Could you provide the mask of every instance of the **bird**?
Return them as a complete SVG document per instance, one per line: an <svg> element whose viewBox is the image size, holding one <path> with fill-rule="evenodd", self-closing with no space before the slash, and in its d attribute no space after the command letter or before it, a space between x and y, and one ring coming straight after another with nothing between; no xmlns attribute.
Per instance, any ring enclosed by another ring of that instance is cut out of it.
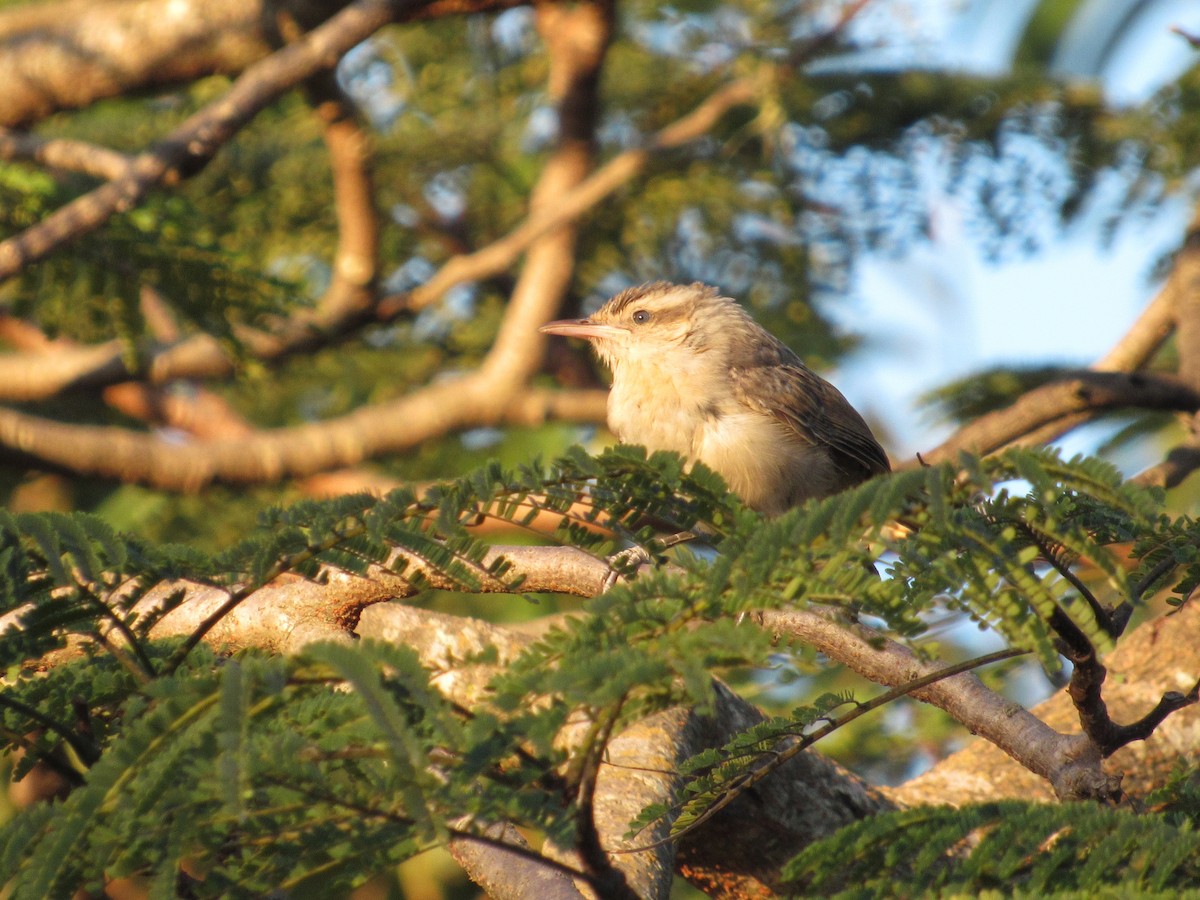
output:
<svg viewBox="0 0 1200 900"><path fill-rule="evenodd" d="M607 425L622 443L645 445L648 451L668 450L716 471L746 506L773 517L810 499L827 497L891 470L889 459L866 422L837 388L808 368L790 348L758 324L738 303L708 284L658 281L623 290L586 318L556 321L541 325L540 332L586 339L611 372L612 382L607 402Z"/></svg>

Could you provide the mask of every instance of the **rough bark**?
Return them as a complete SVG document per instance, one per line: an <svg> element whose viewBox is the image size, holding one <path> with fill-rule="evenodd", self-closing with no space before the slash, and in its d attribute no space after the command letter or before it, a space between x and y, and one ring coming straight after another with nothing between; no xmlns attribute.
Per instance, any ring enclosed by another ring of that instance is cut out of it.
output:
<svg viewBox="0 0 1200 900"><path fill-rule="evenodd" d="M1104 661L1111 674L1105 685L1105 699L1112 715L1123 721L1135 720L1151 710L1165 691L1189 691L1200 674L1200 605L1192 603L1176 615L1155 617L1127 635ZM980 739L939 763L928 772L887 793L894 801L908 806L932 803L963 803L1005 798L1050 801L1055 798L1049 784L1012 760L994 745ZM1168 717L1148 740L1128 745L1104 762L1104 769L1120 780L1126 794L1141 798L1161 783L1177 761L1195 759L1200 749L1200 707L1192 706ZM1030 710L1049 727L1061 731L1079 730L1077 709L1064 690Z"/></svg>
<svg viewBox="0 0 1200 900"><path fill-rule="evenodd" d="M70 0L64 3L12 7L0 13L0 82L6 86L0 94L0 125L13 126L36 121L60 110L82 108L100 99L186 82L206 75L238 72L272 50L268 35L271 3L246 0Z"/></svg>
<svg viewBox="0 0 1200 900"><path fill-rule="evenodd" d="M902 787L876 792L814 751L804 753L683 841L677 851L613 855L614 862L644 896L656 896L671 867L715 896L763 896L775 885L780 864L813 840L845 824L896 804L958 804L1007 797L1053 801L1054 790L1046 779L1025 768L988 741L980 740ZM209 637L229 649L256 645L293 653L309 640L341 635L356 621L358 635L410 645L435 672L437 688L467 707L482 702L495 667L464 664L490 646L498 650L497 665L502 666L530 643L536 630L510 628L382 601L413 594L403 580L378 573L367 579L342 577L325 586L298 579L262 590L237 609L239 619ZM647 803L670 801L679 787L670 774L678 760L726 740L759 719L759 712L717 684L716 716L708 719L685 710L668 711L633 726L613 741L598 782L596 818L604 847L616 851L631 846L623 838L628 820ZM1153 619L1127 635L1105 661L1112 674L1105 693L1113 716L1127 721L1144 714L1166 690L1187 690L1195 681L1198 663L1194 649L1200 637L1200 608L1190 606L1177 615ZM1123 748L1103 765L1135 797L1159 784L1179 760L1193 758L1200 743L1200 708L1193 707L1170 716L1148 741ZM526 578L522 590L586 593L599 587L605 563L572 548L497 547ZM1054 736L1078 734L1078 714L1068 697L1061 694L1030 712ZM162 633L185 633L206 615L215 599L201 590L160 626ZM885 683L903 682L913 675L911 658L896 660L893 669L874 673ZM985 721L992 701L986 698L962 718ZM1017 723L1027 714L1001 700ZM496 603L523 601L498 592ZM645 833L632 846L652 843L653 836ZM847 647L862 639L846 631ZM887 656L887 646L873 648Z"/></svg>

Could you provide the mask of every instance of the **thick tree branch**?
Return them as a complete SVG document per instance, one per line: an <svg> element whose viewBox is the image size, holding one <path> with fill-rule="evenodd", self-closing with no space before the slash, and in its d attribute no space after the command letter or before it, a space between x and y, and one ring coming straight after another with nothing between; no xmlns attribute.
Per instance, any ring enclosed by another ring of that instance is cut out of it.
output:
<svg viewBox="0 0 1200 900"><path fill-rule="evenodd" d="M1180 362L1179 369L1180 377L1191 386L1200 389L1200 207L1198 207L1188 228L1181 249L1176 257L1171 278L1178 286L1172 307L1175 320Z"/></svg>
<svg viewBox="0 0 1200 900"><path fill-rule="evenodd" d="M312 27L348 5L347 0L313 0L277 3L266 0L67 0L51 4L28 4L0 11L0 81L6 88L0 95L0 127L30 123L62 110L80 108L108 97L187 83L209 75L238 73L275 50L279 11L303 10ZM404 15L407 21L506 9L521 4L518 0L434 0L415 7Z"/></svg>
<svg viewBox="0 0 1200 900"><path fill-rule="evenodd" d="M193 115L153 148L135 156L124 175L66 204L43 221L0 243L0 281L12 276L28 264L40 260L64 244L98 228L114 214L133 208L154 186L179 178L183 172L193 173L203 167L221 147L262 109L305 79L335 66L341 55L416 4L418 0L357 0L318 28L247 69L222 98Z"/></svg>
<svg viewBox="0 0 1200 900"><path fill-rule="evenodd" d="M912 692L914 697L944 710L970 731L985 738L1030 771L1046 779L1061 799L1110 798L1116 786L1100 767L1100 758L1085 736L1061 734L1018 705L989 690L973 673L962 673ZM873 682L894 687L938 671L940 664L922 661L906 647L861 624L835 621L831 616L804 609L768 610L757 614L764 627L793 635Z"/></svg>
<svg viewBox="0 0 1200 900"><path fill-rule="evenodd" d="M598 87L602 64L612 35L614 8L609 0L570 7L546 5L537 8L536 22L550 58L549 91L558 104L559 133L556 149L547 161L530 197L531 219L561 205L563 197L578 189L593 168L595 132L599 117ZM579 223L565 218L530 242L526 257L497 336L477 374L507 399L514 396L541 367L545 340L537 327L554 316L566 294L574 272Z"/></svg>
<svg viewBox="0 0 1200 900"><path fill-rule="evenodd" d="M78 1L6 8L0 16L0 81L6 88L0 95L0 124L13 126L35 121L59 110L82 107L97 100L138 89L188 81L205 75L238 71L270 50L263 33L266 4L249 0L136 0L132 2Z"/></svg>
<svg viewBox="0 0 1200 900"><path fill-rule="evenodd" d="M469 876L494 900L525 900L536 897L540 900L584 900L584 896L566 872L550 867L534 858L532 852L520 853L507 849L503 845L529 849L528 844L518 830L509 823L500 823L483 828L483 834L492 840L486 841L463 835L452 837L448 845L449 852Z"/></svg>
<svg viewBox="0 0 1200 900"><path fill-rule="evenodd" d="M1196 645L1200 638L1200 606L1190 605L1174 615L1156 618L1131 631L1105 659L1106 666L1121 677L1109 680L1105 687L1105 701L1113 716L1133 721L1171 691L1182 693L1194 690L1197 677ZM1050 784L1023 767L990 742L980 740L944 760L927 773L887 793L904 805L948 802L959 804L1006 798L1049 801L1055 799ZM1193 758L1200 721L1200 704L1193 704L1160 722L1149 737L1126 745L1111 756L1108 765L1124 792L1139 798L1160 784L1180 759ZM1080 717L1075 704L1063 690L1030 711L1048 727L1063 732L1077 729Z"/></svg>
<svg viewBox="0 0 1200 900"><path fill-rule="evenodd" d="M921 457L929 464L952 460L962 451L980 454L991 453L1042 428L1059 426L1065 421L1078 423L1102 411L1124 408L1158 409L1193 412L1200 408L1200 391L1170 376L1136 373L1085 371L1071 374L1066 380L1054 382L1031 390L1006 409L985 415L964 426L939 446Z"/></svg>
<svg viewBox="0 0 1200 900"><path fill-rule="evenodd" d="M194 443L175 443L162 437L115 427L64 424L0 408L0 458L27 467L102 477L189 493L215 482L238 484L271 482L290 477L301 477L355 465L366 459L406 450L422 442L460 429L511 422L529 424L551 420L593 422L604 413L601 394L582 391L563 398L547 391L523 397L508 384L490 381L479 372L455 380L434 384L413 394L320 423L256 432L251 436Z"/></svg>
<svg viewBox="0 0 1200 900"><path fill-rule="evenodd" d="M673 866L718 897L775 884L781 864L807 843L859 818L888 808L882 798L818 753L802 753L777 772L763 788L739 800L686 840L677 862L669 844L652 851L621 853L629 821L649 802L675 803L679 784L675 772L679 761L710 747L722 746L740 731L762 720L761 714L718 683L714 718L703 718L684 710L669 710L634 725L609 743L595 789L595 820L600 840L640 897L666 897ZM355 625L360 635L411 645L436 673L434 683L455 701L471 708L482 701L495 667L462 664L491 646L498 651L497 667L519 655L533 638L499 626L382 601L415 593L409 581L377 569L367 578L335 574L326 585L296 579L273 584L255 593L209 634L209 640L226 649L259 646L275 652L298 652L311 640L341 638ZM574 548L495 547L483 564L502 554L513 566L513 574L524 576L521 591L555 591L591 595L600 589L608 564ZM223 592L192 585L184 602L154 629L157 636L187 634L225 599ZM450 581L412 557L409 570L419 570L432 588L451 586ZM153 605L180 585L158 587L142 603ZM670 822L658 823L652 837L666 837ZM483 584L483 590L506 590L499 582Z"/></svg>

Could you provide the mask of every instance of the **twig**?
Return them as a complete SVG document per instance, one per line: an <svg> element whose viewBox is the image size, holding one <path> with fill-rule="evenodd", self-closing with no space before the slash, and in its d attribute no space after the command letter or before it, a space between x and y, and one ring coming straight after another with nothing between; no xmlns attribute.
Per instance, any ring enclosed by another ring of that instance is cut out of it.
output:
<svg viewBox="0 0 1200 900"><path fill-rule="evenodd" d="M68 726L45 714L12 696L10 691L0 691L0 706L11 710L28 719L56 735L72 748L82 761L88 765L94 762L100 757L100 749L93 740L77 733ZM39 759L46 759L47 763L75 783L81 782L80 773L69 765L62 768L59 761L37 751L30 752L37 752Z"/></svg>
<svg viewBox="0 0 1200 900"><path fill-rule="evenodd" d="M193 115L150 150L138 154L119 177L63 206L39 223L0 243L0 281L12 276L29 264L45 257L64 244L98 228L115 214L132 208L155 186L195 172L204 166L226 142L266 106L301 81L336 64L340 56L414 4L414 0L358 0L300 39L246 69L226 95Z"/></svg>
<svg viewBox="0 0 1200 900"><path fill-rule="evenodd" d="M44 139L34 135L0 127L0 159L36 162L48 167L77 172L108 180L115 180L128 174L134 158L105 147L77 140L63 139Z"/></svg>
<svg viewBox="0 0 1200 900"><path fill-rule="evenodd" d="M1051 540L1027 523L1005 520L1005 524L1016 524L1038 550L1042 558L1052 566L1080 595L1088 605L1096 621L1109 637L1115 639L1120 636L1131 614L1131 610L1123 610L1129 603L1123 603L1114 610L1103 605L1072 569L1068 561L1062 558L1060 548L1051 545ZM1089 653L1093 649L1091 643L1056 604L1056 610L1066 622L1058 623L1064 627L1070 623L1072 640L1084 640L1079 649ZM1117 610L1122 610L1118 619Z"/></svg>
<svg viewBox="0 0 1200 900"><path fill-rule="evenodd" d="M595 798L598 772L607 746L617 722L624 701L623 697L605 711L601 719L594 724L578 753L575 766L579 774L576 796L576 849L593 882L604 886L604 896L636 899L621 871L614 867L601 841L595 818Z"/></svg>
<svg viewBox="0 0 1200 900"><path fill-rule="evenodd" d="M1107 669L1093 653L1076 661L1067 692L1075 706L1083 730L1106 758L1129 743L1147 739L1163 721L1173 713L1200 701L1200 681L1186 694L1175 691L1165 692L1152 710L1133 723L1121 725L1112 720L1103 697L1102 687L1107 675Z"/></svg>

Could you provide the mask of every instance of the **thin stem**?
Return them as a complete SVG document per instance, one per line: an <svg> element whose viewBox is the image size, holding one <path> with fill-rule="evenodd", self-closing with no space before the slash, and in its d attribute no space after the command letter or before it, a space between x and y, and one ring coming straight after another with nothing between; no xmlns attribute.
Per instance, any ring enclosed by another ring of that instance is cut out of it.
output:
<svg viewBox="0 0 1200 900"><path fill-rule="evenodd" d="M37 747L35 742L16 732L6 728L0 728L0 735L9 743L34 756L75 787L81 786L84 782L84 776L66 760L62 759L54 751L46 752Z"/></svg>
<svg viewBox="0 0 1200 900"><path fill-rule="evenodd" d="M1077 590L1076 591L1084 598L1101 628L1113 639L1119 637L1125 623L1129 620L1127 615L1120 629L1114 621L1113 611L1101 604L1098 600L1044 536L1031 526L1023 522L1019 525L1052 567Z"/></svg>
<svg viewBox="0 0 1200 900"><path fill-rule="evenodd" d="M0 706L6 707L28 718L57 735L69 745L83 761L90 763L99 758L100 750L96 744L76 733L71 727L56 720L6 693L0 693Z"/></svg>

